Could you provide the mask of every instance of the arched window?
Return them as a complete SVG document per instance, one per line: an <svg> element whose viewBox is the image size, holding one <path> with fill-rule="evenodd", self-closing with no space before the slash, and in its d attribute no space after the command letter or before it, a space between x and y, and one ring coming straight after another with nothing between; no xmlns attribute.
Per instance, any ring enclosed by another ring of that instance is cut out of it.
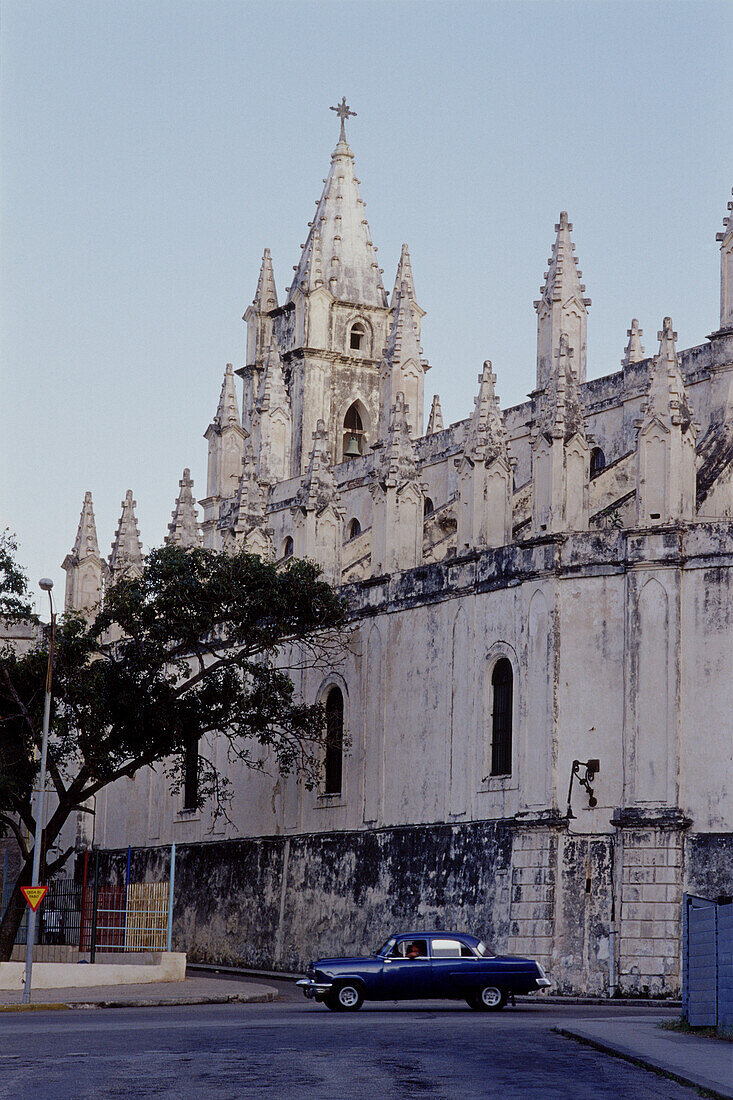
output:
<svg viewBox="0 0 733 1100"><path fill-rule="evenodd" d="M597 447L591 451L590 462L590 477L591 479L598 475L605 467L606 462L604 453L601 448Z"/></svg>
<svg viewBox="0 0 733 1100"><path fill-rule="evenodd" d="M345 462L364 453L366 445L366 439L364 427L357 403L353 403L345 415L342 438L342 454Z"/></svg>
<svg viewBox="0 0 733 1100"><path fill-rule="evenodd" d="M347 529L347 539L352 540L361 534L361 526L357 518L353 518L350 522Z"/></svg>
<svg viewBox="0 0 733 1100"><path fill-rule="evenodd" d="M424 502L424 516L426 517L432 514L434 507L432 499L429 497L425 497Z"/></svg>
<svg viewBox="0 0 733 1100"><path fill-rule="evenodd" d="M286 559L292 557L294 553L294 545L293 538L289 535L285 540L283 546L283 559Z"/></svg>
<svg viewBox="0 0 733 1100"><path fill-rule="evenodd" d="M508 658L501 658L495 665L491 678L493 699L492 716L491 767L489 772L493 776L511 775L512 752L513 673L512 666Z"/></svg>
<svg viewBox="0 0 733 1100"><path fill-rule="evenodd" d="M342 789L343 747L344 717L344 704L342 692L339 688L334 686L330 689L326 698L325 708L326 714L326 747L324 765L324 794L340 794Z"/></svg>
<svg viewBox="0 0 733 1100"><path fill-rule="evenodd" d="M349 345L350 349L355 351L364 350L366 331L365 326L363 322L357 321L351 327L349 335Z"/></svg>

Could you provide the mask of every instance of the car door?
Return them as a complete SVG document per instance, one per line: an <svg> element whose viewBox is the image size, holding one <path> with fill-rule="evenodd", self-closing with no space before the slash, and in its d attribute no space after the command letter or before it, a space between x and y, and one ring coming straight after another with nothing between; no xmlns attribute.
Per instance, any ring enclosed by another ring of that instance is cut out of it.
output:
<svg viewBox="0 0 733 1100"><path fill-rule="evenodd" d="M432 993L431 974L431 965L426 938L409 938L397 942L390 955L383 960L380 997L387 1000L392 999L396 1000L430 997ZM408 955L411 945L417 945L419 953L413 958Z"/></svg>
<svg viewBox="0 0 733 1100"><path fill-rule="evenodd" d="M476 986L479 975L479 961L472 949L458 939L447 936L443 937L433 937L430 943L433 997L464 997Z"/></svg>

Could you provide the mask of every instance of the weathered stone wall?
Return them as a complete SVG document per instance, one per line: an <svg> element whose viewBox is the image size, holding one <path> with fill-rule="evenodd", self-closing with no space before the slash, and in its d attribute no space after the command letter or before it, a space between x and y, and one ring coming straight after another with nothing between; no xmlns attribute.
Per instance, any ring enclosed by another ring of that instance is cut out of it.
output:
<svg viewBox="0 0 733 1100"><path fill-rule="evenodd" d="M190 959L288 970L301 969L317 955L360 953L373 949L394 929L439 927L471 930L499 951L533 956L547 968L557 989L602 991L608 987L609 932L611 874L610 839L568 836L563 829L518 827L509 821L471 823L216 842L179 846L176 853L174 938L176 949L188 951ZM166 880L169 872L169 848L133 849L131 879ZM103 874L111 881L124 882L127 855L125 850L102 853Z"/></svg>
<svg viewBox="0 0 733 1100"><path fill-rule="evenodd" d="M504 821L406 827L178 845L175 878L174 949L187 951L191 960L299 971L318 955L363 953L375 949L393 929L438 927L467 930L484 938L496 951L532 956L544 965L557 992L608 995L612 976L613 920L615 912L615 983L619 993L634 996L676 996L680 990L681 900L683 889L706 896L733 892L733 837L720 834L687 834L681 828L620 828L615 836L573 835L560 819L541 825ZM131 880L163 881L168 879L170 848L157 847L132 850ZM107 881L124 882L127 852L102 852L101 872Z"/></svg>

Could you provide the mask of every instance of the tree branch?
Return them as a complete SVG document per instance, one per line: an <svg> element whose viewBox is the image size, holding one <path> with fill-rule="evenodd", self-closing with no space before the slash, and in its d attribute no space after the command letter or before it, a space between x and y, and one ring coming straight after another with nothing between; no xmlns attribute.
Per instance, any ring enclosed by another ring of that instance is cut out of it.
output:
<svg viewBox="0 0 733 1100"><path fill-rule="evenodd" d="M28 859L29 852L21 828L15 820L4 813L0 813L0 821L8 825L14 834L24 860Z"/></svg>

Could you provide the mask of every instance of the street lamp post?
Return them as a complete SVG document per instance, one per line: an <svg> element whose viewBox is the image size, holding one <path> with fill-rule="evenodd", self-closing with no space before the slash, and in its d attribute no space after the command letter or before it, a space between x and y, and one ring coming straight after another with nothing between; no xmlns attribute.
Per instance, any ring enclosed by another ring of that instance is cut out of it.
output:
<svg viewBox="0 0 733 1100"><path fill-rule="evenodd" d="M39 583L40 588L49 594L51 621L51 628L45 694L39 790L36 808L32 886L39 886L41 857L45 812L45 794L47 754L54 656L56 619L51 592L54 582L48 578L42 578ZM36 910L30 909L26 941L26 962L24 988L22 1000L23 1005L30 1003L33 958L36 929Z"/></svg>

